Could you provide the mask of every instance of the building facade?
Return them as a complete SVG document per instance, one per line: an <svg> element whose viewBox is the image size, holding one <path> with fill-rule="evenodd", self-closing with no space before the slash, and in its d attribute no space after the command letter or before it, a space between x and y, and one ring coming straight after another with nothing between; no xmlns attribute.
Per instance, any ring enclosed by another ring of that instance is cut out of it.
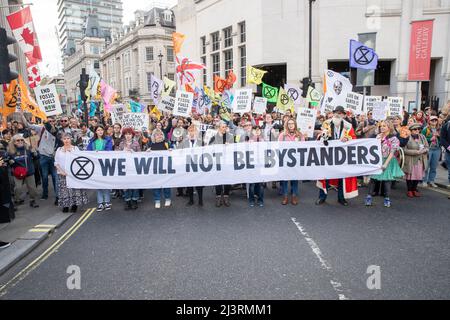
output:
<svg viewBox="0 0 450 320"><path fill-rule="evenodd" d="M126 100L138 96L143 104L152 104L149 87L151 74L153 74L159 78L167 77L173 81L175 78L175 58L173 50L172 34L175 30L175 17L173 11L166 9L154 8L149 11L137 11L135 14L135 20L128 26L126 26L118 39L114 39L113 43L106 48L101 57L100 61L102 78L109 84L117 90L120 96Z"/></svg>
<svg viewBox="0 0 450 320"><path fill-rule="evenodd" d="M114 33L118 33L123 24L123 7L122 0L58 0L58 35L61 49L64 55L70 55L75 53L76 49L76 40L80 40L84 37L84 33L83 29L86 24L86 20L90 13L94 13L98 15L99 28L98 33L102 33L106 38L111 38Z"/></svg>
<svg viewBox="0 0 450 320"><path fill-rule="evenodd" d="M86 73L89 74L92 68L98 73L100 72L100 64L101 52L104 50L106 41L102 33L98 34L98 23L96 14L92 14L88 17L84 31L84 37L80 40L76 40L75 45L75 51L72 55L64 57L64 76L68 100L68 104L72 105L77 103L80 92L78 85L83 68L86 69Z"/></svg>
<svg viewBox="0 0 450 320"><path fill-rule="evenodd" d="M246 1L230 0L180 0L174 10L177 17L177 30L186 35L187 40L181 53L208 65L202 80L205 84L212 85L214 75L226 76L228 71L232 69L238 77L238 85L245 86L246 79L246 65L252 65L269 71L263 79L267 83L278 87L286 83L300 85L301 78L308 77L309 65L309 0L250 0ZM450 0L316 0L313 4L312 77L314 83L321 83L324 70L329 69L350 75L356 71L349 69L349 39L358 39L358 34L376 32L376 51L380 59L379 67L375 74L375 85L367 89L369 95L398 96L405 98L405 108L411 102L415 101L416 91L416 83L407 81L408 72L411 28L410 21L434 19L434 26L431 71L431 78L429 82L423 82L420 87L423 99L430 97L438 97L441 108L450 98Z"/></svg>

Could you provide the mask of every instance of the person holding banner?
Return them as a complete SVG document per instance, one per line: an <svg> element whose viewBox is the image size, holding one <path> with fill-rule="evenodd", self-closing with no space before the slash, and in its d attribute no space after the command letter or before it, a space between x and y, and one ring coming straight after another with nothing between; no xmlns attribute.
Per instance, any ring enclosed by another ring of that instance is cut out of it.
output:
<svg viewBox="0 0 450 320"><path fill-rule="evenodd" d="M210 145L217 144L221 144L226 145L234 143L234 138L231 134L227 132L228 130L228 125L224 121L220 121L218 127L218 131L216 135L212 137L209 143ZM230 202L229 197L231 189L231 185L220 185L215 187L216 193L216 207L221 207L223 204L226 207L230 207Z"/></svg>
<svg viewBox="0 0 450 320"><path fill-rule="evenodd" d="M115 123L113 126L113 132L112 137L114 144L114 150L118 150L119 146L123 140L122 125L119 123Z"/></svg>
<svg viewBox="0 0 450 320"><path fill-rule="evenodd" d="M137 152L141 152L141 147L139 143L134 139L135 133L132 128L124 128L122 132L124 139L120 143L116 150L118 151ZM125 209L126 211L138 209L139 191L137 188L132 190L128 189L124 191L124 199L126 204Z"/></svg>
<svg viewBox="0 0 450 320"><path fill-rule="evenodd" d="M104 151L113 151L113 141L111 137L105 136L105 130L103 126L99 125L94 132L94 136L91 140L87 148L87 151L97 151L95 152ZM97 212L108 211L112 209L111 198L110 190L102 189L104 190L97 190L97 201L98 205Z"/></svg>
<svg viewBox="0 0 450 320"><path fill-rule="evenodd" d="M188 129L187 133L187 137L181 141L177 147L177 149L185 149L205 146L203 139L199 135L198 129L195 125L191 125ZM187 194L189 198L189 203L188 201L187 206L194 206L194 187L188 187L187 190ZM201 208L203 205L203 193L204 187L195 187L198 195L198 203Z"/></svg>
<svg viewBox="0 0 450 320"><path fill-rule="evenodd" d="M417 123L410 126L411 135L407 144L404 149L405 159L404 171L406 174L406 179L408 191L407 194L408 198L420 197L420 194L417 189L419 182L423 180L426 167L428 160L427 155L429 150L429 146L426 138L421 133L422 125Z"/></svg>
<svg viewBox="0 0 450 320"><path fill-rule="evenodd" d="M86 191L78 189L71 189L67 187L67 180L66 182L67 173L65 172L65 168L61 168L57 163L65 163L65 159L67 154L74 151L79 151L78 147L72 145L72 141L73 137L68 133L63 133L62 138L64 145L57 150L55 157L55 166L57 170L58 174L58 188L59 200L58 204L60 208L63 208L63 213L68 213L70 208L70 212L76 213L79 207L88 204L89 200Z"/></svg>
<svg viewBox="0 0 450 320"><path fill-rule="evenodd" d="M404 176L404 174L399 165L395 155L400 147L400 142L396 136L394 128L392 123L388 121L383 121L379 123L380 133L376 138L381 140L383 163L382 170L383 168L383 173L378 175L372 176L369 184L369 188L365 203L366 206L372 206L372 193L374 192L376 185L376 181L381 182L384 193L384 206L388 208L391 207L390 192L392 182Z"/></svg>
<svg viewBox="0 0 450 320"><path fill-rule="evenodd" d="M306 141L305 137L298 129L297 124L295 120L291 118L285 122L284 130L279 136L278 141L285 142L289 141L291 142ZM290 194L291 196L291 204L297 207L298 203L299 191L299 180L290 180L291 190ZM289 181L281 181L281 186L283 198L282 205L286 205L289 203L288 192L289 194L288 185Z"/></svg>
<svg viewBox="0 0 450 320"><path fill-rule="evenodd" d="M345 110L342 106L338 106L333 112L333 116L332 119L325 121L322 127L322 132L321 137L326 146L328 140L339 140L344 143L348 141L356 138L356 136L352 125L344 120L346 114ZM328 190L330 186L337 187L338 191L338 202L345 207L349 205L346 199L357 197L358 193L357 178L353 177L354 178L341 179L337 179L318 181L317 186L320 189L319 198L316 202L316 205L321 205L326 202Z"/></svg>
<svg viewBox="0 0 450 320"><path fill-rule="evenodd" d="M251 184L248 184L249 202L249 206L254 208L255 204L255 194L257 197L258 201L257 205L260 207L264 207L264 184L262 183L255 183ZM252 143L264 142L264 137L262 133L262 131L260 127L255 125L252 130L252 134L249 142Z"/></svg>
<svg viewBox="0 0 450 320"><path fill-rule="evenodd" d="M150 147L146 152L156 151L160 151L169 150L169 145L166 141L163 131L157 129L153 130L152 137L151 136L152 143ZM170 207L172 202L171 201L171 188L159 188L153 190L153 194L155 203L155 208L160 210L161 206L161 196L163 192L165 200L165 207Z"/></svg>

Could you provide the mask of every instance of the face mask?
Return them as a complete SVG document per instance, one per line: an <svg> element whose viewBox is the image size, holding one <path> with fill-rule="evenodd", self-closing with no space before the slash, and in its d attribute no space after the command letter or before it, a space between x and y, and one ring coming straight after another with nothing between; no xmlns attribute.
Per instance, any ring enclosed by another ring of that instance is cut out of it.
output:
<svg viewBox="0 0 450 320"><path fill-rule="evenodd" d="M341 120L340 116L334 116L332 119L333 124L336 126L340 126L342 119Z"/></svg>

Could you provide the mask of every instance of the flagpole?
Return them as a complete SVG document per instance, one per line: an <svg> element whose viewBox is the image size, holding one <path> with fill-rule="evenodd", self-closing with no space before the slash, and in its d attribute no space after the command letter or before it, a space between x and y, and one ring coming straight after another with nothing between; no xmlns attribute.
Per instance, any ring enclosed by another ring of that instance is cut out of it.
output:
<svg viewBox="0 0 450 320"><path fill-rule="evenodd" d="M420 81L417 81L416 86L416 107L418 111L421 111L421 102L419 90L420 88Z"/></svg>

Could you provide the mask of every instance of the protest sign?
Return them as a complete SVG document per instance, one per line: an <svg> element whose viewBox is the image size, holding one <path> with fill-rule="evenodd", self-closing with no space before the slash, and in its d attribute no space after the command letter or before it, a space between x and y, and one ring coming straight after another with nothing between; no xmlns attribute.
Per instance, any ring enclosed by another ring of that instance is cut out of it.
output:
<svg viewBox="0 0 450 320"><path fill-rule="evenodd" d="M176 116L189 117L192 111L192 110L194 95L193 93L178 90L176 94L175 103L173 114L174 115Z"/></svg>
<svg viewBox="0 0 450 320"><path fill-rule="evenodd" d="M259 114L263 114L266 112L267 108L267 98L261 97L255 97L254 101L253 108L254 113Z"/></svg>
<svg viewBox="0 0 450 320"><path fill-rule="evenodd" d="M374 105L376 102L380 102L382 101L382 97L380 96L365 96L364 103L364 112L367 113L373 110Z"/></svg>
<svg viewBox="0 0 450 320"><path fill-rule="evenodd" d="M388 100L388 104L389 116L400 116L402 119L403 117L403 107L404 99L401 97L388 97L387 102Z"/></svg>
<svg viewBox="0 0 450 320"><path fill-rule="evenodd" d="M117 123L121 124L123 115L128 112L126 107L122 104L116 104L111 107L111 119L113 124Z"/></svg>
<svg viewBox="0 0 450 320"><path fill-rule="evenodd" d="M352 111L355 115L361 114L363 109L363 95L357 93L351 92L350 91L347 95L346 102L346 110Z"/></svg>
<svg viewBox="0 0 450 320"><path fill-rule="evenodd" d="M388 107L388 102L386 101L382 101L380 102L375 102L372 112L373 114L373 119L376 121L382 121L387 119Z"/></svg>
<svg viewBox="0 0 450 320"><path fill-rule="evenodd" d="M164 87L161 95L164 96L169 96L176 84L176 82L171 80L166 77L164 77Z"/></svg>
<svg viewBox="0 0 450 320"><path fill-rule="evenodd" d="M302 90L296 86L288 84L285 84L284 89L288 95L293 101L295 105L300 105L302 100Z"/></svg>
<svg viewBox="0 0 450 320"><path fill-rule="evenodd" d="M146 113L124 113L122 117L122 121L121 123L123 128L132 128L136 131L140 131L142 132L148 130L149 124L149 115Z"/></svg>
<svg viewBox="0 0 450 320"><path fill-rule="evenodd" d="M236 113L243 114L251 111L252 93L252 89L240 89L235 91L235 93L232 104L232 109L234 113Z"/></svg>
<svg viewBox="0 0 450 320"><path fill-rule="evenodd" d="M302 107L297 110L297 124L299 131L308 137L311 138L315 137L314 136L314 132L315 124L317 116L317 111L314 109L306 108Z"/></svg>
<svg viewBox="0 0 450 320"><path fill-rule="evenodd" d="M34 89L36 97L36 101L38 104L41 110L45 112L46 116L54 116L59 115L63 113L60 102L56 87L53 83L52 85L43 86L39 86Z"/></svg>
<svg viewBox="0 0 450 320"><path fill-rule="evenodd" d="M325 93L324 98L322 104L322 114L333 111L338 106L345 106L346 102L347 94L351 92L353 87L349 79L338 73L330 70L326 70L325 75L324 91Z"/></svg>
<svg viewBox="0 0 450 320"><path fill-rule="evenodd" d="M174 109L175 103L175 98L174 98L170 96L163 96L158 106L159 110L160 110L163 112L165 112L172 113Z"/></svg>
<svg viewBox="0 0 450 320"><path fill-rule="evenodd" d="M111 152L87 152L75 151L67 154L62 163L58 163L68 173L67 180L69 188L90 189L121 189L125 186L130 189L145 189L226 185L232 185L244 183L256 183L274 181L338 179L359 176L368 176L381 173L382 162L381 143L379 139L357 139L344 143L337 141L329 141L328 147L319 141L299 142L267 142L218 145L168 151L153 151L149 153Z"/></svg>

